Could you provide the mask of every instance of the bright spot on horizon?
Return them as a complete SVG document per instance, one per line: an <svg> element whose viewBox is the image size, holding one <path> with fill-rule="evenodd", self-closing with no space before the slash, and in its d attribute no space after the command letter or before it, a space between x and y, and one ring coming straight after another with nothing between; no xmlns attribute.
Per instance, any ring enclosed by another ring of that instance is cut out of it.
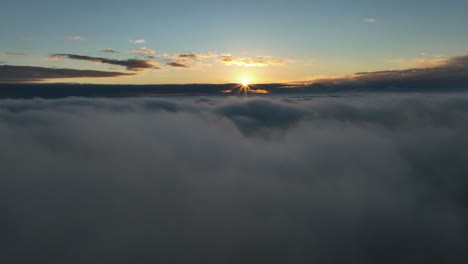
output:
<svg viewBox="0 0 468 264"><path fill-rule="evenodd" d="M243 87L244 86L249 86L250 83L248 79L243 79L241 83Z"/></svg>

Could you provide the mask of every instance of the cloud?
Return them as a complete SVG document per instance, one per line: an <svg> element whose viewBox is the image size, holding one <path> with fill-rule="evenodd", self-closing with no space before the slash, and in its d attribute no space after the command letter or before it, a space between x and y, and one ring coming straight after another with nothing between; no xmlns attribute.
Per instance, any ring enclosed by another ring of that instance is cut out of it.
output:
<svg viewBox="0 0 468 264"><path fill-rule="evenodd" d="M158 70L163 69L158 66L156 62L147 60L134 59L120 60L104 58L79 55L71 54L54 54L49 57L52 59L57 59L66 58L76 60L91 61L89 62L102 63L123 66L127 68L127 70L134 71L139 71L147 69L151 69Z"/></svg>
<svg viewBox="0 0 468 264"><path fill-rule="evenodd" d="M145 47L140 48L132 51L130 52L134 54L149 55L153 56L157 53L153 50L149 49Z"/></svg>
<svg viewBox="0 0 468 264"><path fill-rule="evenodd" d="M445 64L447 60L447 58L439 57L422 57L418 58L400 58L396 60L394 60L400 67L405 68L431 68L441 66Z"/></svg>
<svg viewBox="0 0 468 264"><path fill-rule="evenodd" d="M236 65L234 66L253 67L263 67L277 65L281 65L285 63L285 60L275 59L269 56L258 56L254 59L250 58L236 58L230 54L222 54L221 57L221 62L229 66Z"/></svg>
<svg viewBox="0 0 468 264"><path fill-rule="evenodd" d="M2 100L0 107L0 162L2 215L0 222L4 232L2 263L67 263L77 261L87 263L191 263L401 263L466 263L468 236L467 194L468 98L466 94L445 95L367 94L353 97L299 96L284 98L251 98L217 97L166 99L143 98L97 99L70 98L55 100Z"/></svg>
<svg viewBox="0 0 468 264"><path fill-rule="evenodd" d="M181 53L183 54L177 54L173 56L177 59L190 60L188 61L193 60L195 61L200 59L198 55L191 53L186 53L188 54Z"/></svg>
<svg viewBox="0 0 468 264"><path fill-rule="evenodd" d="M182 53L170 55L169 54L165 54L165 58L175 60L183 61L188 62L192 62L206 60L218 57L219 56L215 53L209 52L207 53L202 53L198 54L194 53Z"/></svg>
<svg viewBox="0 0 468 264"><path fill-rule="evenodd" d="M119 52L111 48L104 48L106 49L102 49L101 52L108 53L119 53Z"/></svg>
<svg viewBox="0 0 468 264"><path fill-rule="evenodd" d="M2 52L4 53L0 53L0 56L4 55L9 56L24 56L28 55L27 53L19 52Z"/></svg>
<svg viewBox="0 0 468 264"><path fill-rule="evenodd" d="M146 40L142 39L138 39L140 40L131 40L132 43L137 44L142 44L146 43Z"/></svg>
<svg viewBox="0 0 468 264"><path fill-rule="evenodd" d="M214 52L209 52L205 53L198 54L196 55L200 58L206 59L215 58L219 57L217 56L219 55Z"/></svg>
<svg viewBox="0 0 468 264"><path fill-rule="evenodd" d="M86 39L80 36L70 36L72 37L67 37L68 40L77 41L84 40Z"/></svg>
<svg viewBox="0 0 468 264"><path fill-rule="evenodd" d="M359 89L366 90L384 90L388 89L393 90L419 91L424 90L438 90L440 91L454 89L465 89L468 85L468 55L455 57L445 58L436 58L428 60L424 59L419 62L421 68L412 68L401 70L391 70L371 72L362 72L337 78L331 78L311 81L311 86L312 90L342 91Z"/></svg>
<svg viewBox="0 0 468 264"><path fill-rule="evenodd" d="M205 66L209 66L208 62L212 59L218 57L217 53L208 52L206 53L199 53L201 54L193 53L186 53L168 54L166 53L162 55L163 60L168 65L175 68L196 68Z"/></svg>
<svg viewBox="0 0 468 264"><path fill-rule="evenodd" d="M448 56L438 54L434 54L424 53L424 52L420 54L423 56L429 57L440 58L446 57Z"/></svg>
<svg viewBox="0 0 468 264"><path fill-rule="evenodd" d="M169 62L165 64L174 68L192 68L188 65L177 62Z"/></svg>
<svg viewBox="0 0 468 264"><path fill-rule="evenodd" d="M373 18L368 18L364 19L364 22L370 23L374 23L377 22L377 19Z"/></svg>
<svg viewBox="0 0 468 264"><path fill-rule="evenodd" d="M50 79L75 78L82 78L87 77L91 78L112 77L130 76L134 74L132 74L117 72L87 70L65 69L24 66L0 65L0 82L31 82L42 81Z"/></svg>

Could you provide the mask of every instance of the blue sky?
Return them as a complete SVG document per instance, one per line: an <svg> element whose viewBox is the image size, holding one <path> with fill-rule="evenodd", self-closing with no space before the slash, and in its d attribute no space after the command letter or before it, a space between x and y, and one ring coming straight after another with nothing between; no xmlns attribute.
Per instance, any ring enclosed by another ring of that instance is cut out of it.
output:
<svg viewBox="0 0 468 264"><path fill-rule="evenodd" d="M227 66L212 58L207 62L191 69L169 69L157 72L146 72L134 78L125 78L127 82L149 83L168 82L221 82L245 76L262 82L299 80L321 75L331 75L411 66L411 62L443 55L448 57L468 54L468 37L466 33L468 1L457 0L447 1L278 1L136 1L116 1L83 0L74 2L53 0L31 1L2 1L0 13L0 52L24 52L27 56L1 56L0 60L7 64L52 67L107 69L105 64L97 65L82 61L70 60L51 61L44 58L53 54L74 54L95 57L109 57L99 51L105 48L111 48L121 53L111 55L116 59L138 58L131 51L144 47L154 51L156 55L169 54L204 54L210 52L218 54L230 54L235 58L254 58L267 56L285 63L264 67ZM145 43L135 44L130 41L144 39ZM221 72L226 72L225 77L221 78ZM109 82L105 79L96 82ZM72 39L79 35L79 40Z"/></svg>

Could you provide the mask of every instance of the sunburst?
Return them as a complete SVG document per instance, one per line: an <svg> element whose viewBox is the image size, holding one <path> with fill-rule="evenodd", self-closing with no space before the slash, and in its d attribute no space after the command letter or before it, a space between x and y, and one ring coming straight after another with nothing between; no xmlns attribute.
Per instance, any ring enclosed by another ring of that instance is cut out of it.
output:
<svg viewBox="0 0 468 264"><path fill-rule="evenodd" d="M221 91L219 92L226 94L234 93L235 91L238 95L239 94L241 93L245 95L252 94L267 94L271 93L267 90L263 89L252 89L252 85L249 80L244 78L234 87L233 88Z"/></svg>

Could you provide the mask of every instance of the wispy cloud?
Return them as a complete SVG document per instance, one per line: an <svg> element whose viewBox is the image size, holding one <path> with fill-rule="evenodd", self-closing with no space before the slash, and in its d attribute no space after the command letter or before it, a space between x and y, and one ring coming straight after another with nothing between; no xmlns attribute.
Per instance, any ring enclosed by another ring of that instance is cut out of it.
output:
<svg viewBox="0 0 468 264"><path fill-rule="evenodd" d="M132 43L137 44L141 44L146 43L146 40L142 39L137 39L139 40L131 40Z"/></svg>
<svg viewBox="0 0 468 264"><path fill-rule="evenodd" d="M86 38L79 36L71 36L66 38L69 40L76 41L84 40Z"/></svg>
<svg viewBox="0 0 468 264"><path fill-rule="evenodd" d="M373 18L368 18L364 19L364 22L371 23L376 23L377 21L377 19Z"/></svg>
<svg viewBox="0 0 468 264"><path fill-rule="evenodd" d="M163 53L161 57L164 62L166 62L166 65L170 66L174 68L190 68L192 69L207 66L212 66L208 63L213 59L219 56L215 53L211 52L203 53L195 53L187 52L189 53L164 54Z"/></svg>
<svg viewBox="0 0 468 264"><path fill-rule="evenodd" d="M430 68L434 67L441 66L447 63L448 59L449 58L439 57L421 57L417 58L401 58L394 60L399 66L401 68Z"/></svg>
<svg viewBox="0 0 468 264"><path fill-rule="evenodd" d="M111 48L104 48L106 49L102 49L101 52L108 53L119 53L119 52Z"/></svg>
<svg viewBox="0 0 468 264"><path fill-rule="evenodd" d="M221 62L229 66L236 65L234 66L253 67L263 67L277 65L281 65L285 63L285 60L277 59L275 59L270 56L258 56L255 58L237 58L230 54L222 54L221 57Z"/></svg>
<svg viewBox="0 0 468 264"><path fill-rule="evenodd" d="M76 78L82 78L87 77L91 78L112 77L116 77L129 76L136 75L132 73L112 72L108 71L84 70L69 69L49 68L42 67L22 66L2 65L4 66L0 66L0 82L32 82L43 81L49 79Z"/></svg>
<svg viewBox="0 0 468 264"><path fill-rule="evenodd" d="M198 61L215 58L219 56L215 53L209 52L206 53L179 53L171 55L168 54L164 54L164 57L168 59L176 60L191 61Z"/></svg>
<svg viewBox="0 0 468 264"><path fill-rule="evenodd" d="M5 53L0 53L0 57L1 55L12 56L24 56L28 55L27 53L19 52L3 52Z"/></svg>
<svg viewBox="0 0 468 264"><path fill-rule="evenodd" d="M168 63L165 64L174 68L191 68L191 66L177 62L170 62Z"/></svg>
<svg viewBox="0 0 468 264"><path fill-rule="evenodd" d="M431 57L440 58L447 57L444 55L436 54L426 53L424 52L419 54L422 56Z"/></svg>
<svg viewBox="0 0 468 264"><path fill-rule="evenodd" d="M446 64L451 58L444 55L427 53L426 52L422 52L419 57L413 58L399 58L391 62L397 63L400 67L401 68L428 68L440 66Z"/></svg>
<svg viewBox="0 0 468 264"><path fill-rule="evenodd" d="M209 52L205 53L197 54L198 57L206 59L213 58L219 57L218 56L218 54L213 52Z"/></svg>
<svg viewBox="0 0 468 264"><path fill-rule="evenodd" d="M177 54L174 56L176 59L191 60L198 60L200 59L198 55L197 54L189 53L185 53L187 54L181 53L183 54Z"/></svg>
<svg viewBox="0 0 468 264"><path fill-rule="evenodd" d="M157 53L153 50L149 49L145 47L140 48L135 50L133 50L130 52L134 54L147 55L154 55Z"/></svg>
<svg viewBox="0 0 468 264"><path fill-rule="evenodd" d="M54 54L49 57L52 59L61 59L66 58L76 60L88 61L98 63L103 63L107 64L123 66L127 68L127 70L134 71L139 71L147 69L159 70L163 69L157 65L157 62L146 60L134 59L120 60L104 58L79 55L71 54Z"/></svg>

